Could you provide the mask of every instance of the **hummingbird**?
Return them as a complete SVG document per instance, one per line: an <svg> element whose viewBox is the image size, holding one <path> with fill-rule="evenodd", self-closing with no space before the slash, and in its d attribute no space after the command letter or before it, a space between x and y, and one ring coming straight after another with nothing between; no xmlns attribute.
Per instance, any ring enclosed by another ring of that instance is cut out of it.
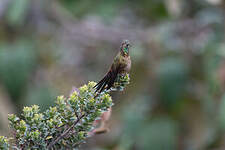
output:
<svg viewBox="0 0 225 150"><path fill-rule="evenodd" d="M114 59L112 64L109 70L105 75L105 76L93 87L97 89L96 90L95 92L99 92L100 93L105 89L109 89L113 86L116 79L118 75L128 73L130 71L131 67L131 61L129 53L130 46L130 42L128 40L124 40L121 45L118 53Z"/></svg>

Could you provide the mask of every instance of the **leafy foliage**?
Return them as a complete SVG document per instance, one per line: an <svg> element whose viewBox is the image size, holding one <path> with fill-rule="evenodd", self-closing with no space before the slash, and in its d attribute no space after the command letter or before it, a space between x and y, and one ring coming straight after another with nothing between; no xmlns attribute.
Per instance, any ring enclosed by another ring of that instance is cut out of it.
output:
<svg viewBox="0 0 225 150"><path fill-rule="evenodd" d="M10 114L8 118L10 123L10 127L14 130L14 136L15 144L14 148L23 149L71 149L76 147L85 142L85 139L89 136L88 134L94 127L93 122L100 117L101 114L109 109L113 104L112 99L109 93L112 90L123 90L126 85L129 84L129 78L128 74L117 77L114 89L105 90L101 93L95 93L94 85L95 87L96 83L94 82L89 82L86 86L86 84L79 88L79 90L75 91L68 97L62 96L58 96L56 101L56 105L46 110L45 112L41 113L38 105L34 105L30 107L24 107L22 114L20 118L13 114ZM8 142L10 140L1 136L0 141L1 149L9 149L10 146Z"/></svg>
<svg viewBox="0 0 225 150"><path fill-rule="evenodd" d="M1 136L0 137L0 149L9 149L9 139L5 138L7 137Z"/></svg>

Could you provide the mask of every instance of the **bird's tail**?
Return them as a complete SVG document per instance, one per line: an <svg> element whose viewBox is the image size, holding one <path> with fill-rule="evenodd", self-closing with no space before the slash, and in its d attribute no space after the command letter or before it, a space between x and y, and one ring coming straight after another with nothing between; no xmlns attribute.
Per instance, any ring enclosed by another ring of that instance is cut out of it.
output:
<svg viewBox="0 0 225 150"><path fill-rule="evenodd" d="M112 87L117 76L118 72L117 70L115 71L110 70L103 78L103 79L98 82L94 87L95 89L96 87L96 91L94 92L98 92L100 93L106 88L107 90L111 88Z"/></svg>

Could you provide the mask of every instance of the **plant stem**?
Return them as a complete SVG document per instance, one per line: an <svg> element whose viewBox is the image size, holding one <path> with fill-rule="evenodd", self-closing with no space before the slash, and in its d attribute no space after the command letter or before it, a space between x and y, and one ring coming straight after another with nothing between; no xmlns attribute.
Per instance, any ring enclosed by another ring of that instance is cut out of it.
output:
<svg viewBox="0 0 225 150"><path fill-rule="evenodd" d="M84 113L83 115L82 115L79 117L77 119L73 124L72 126L67 129L59 136L54 140L47 146L47 149L49 149L58 142L66 136L75 126L85 115Z"/></svg>

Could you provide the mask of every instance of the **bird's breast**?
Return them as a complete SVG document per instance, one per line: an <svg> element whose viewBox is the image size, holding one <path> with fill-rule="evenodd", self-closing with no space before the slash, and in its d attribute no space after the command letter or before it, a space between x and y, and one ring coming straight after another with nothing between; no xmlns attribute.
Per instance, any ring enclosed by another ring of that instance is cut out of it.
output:
<svg viewBox="0 0 225 150"><path fill-rule="evenodd" d="M122 57L121 64L121 68L122 66L121 72L129 72L131 67L131 63L130 56L128 57Z"/></svg>
<svg viewBox="0 0 225 150"><path fill-rule="evenodd" d="M128 73L129 72L131 68L131 60L129 58L127 65L125 69Z"/></svg>

